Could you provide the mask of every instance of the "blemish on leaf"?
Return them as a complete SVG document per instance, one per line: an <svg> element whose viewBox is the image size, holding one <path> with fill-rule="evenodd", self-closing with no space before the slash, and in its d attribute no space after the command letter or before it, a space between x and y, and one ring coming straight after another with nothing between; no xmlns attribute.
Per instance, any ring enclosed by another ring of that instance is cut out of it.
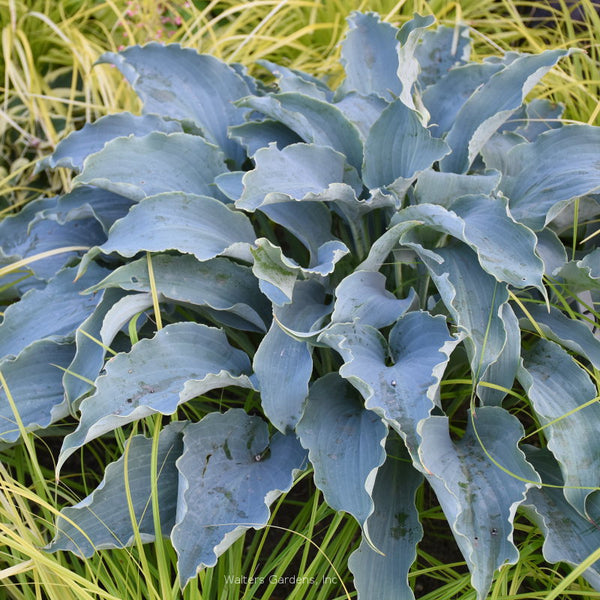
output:
<svg viewBox="0 0 600 600"><path fill-rule="evenodd" d="M228 445L228 441L226 440L223 446L223 450L227 459L232 461L232 457L231 452Z"/></svg>
<svg viewBox="0 0 600 600"><path fill-rule="evenodd" d="M391 528L390 532L391 536L395 539L399 539L403 537L407 534L406 522L408 518L408 513L397 513L393 516L397 524Z"/></svg>

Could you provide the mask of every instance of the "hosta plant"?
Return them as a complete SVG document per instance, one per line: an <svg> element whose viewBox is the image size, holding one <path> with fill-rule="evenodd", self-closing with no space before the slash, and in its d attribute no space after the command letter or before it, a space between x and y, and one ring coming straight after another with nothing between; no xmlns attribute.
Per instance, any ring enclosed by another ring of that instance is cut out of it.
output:
<svg viewBox="0 0 600 600"><path fill-rule="evenodd" d="M267 525L271 501L292 487L297 472L310 466L329 506L351 514L361 526L362 541L349 560L359 598L412 598L407 576L423 532L415 506L415 491L426 481L434 492L468 566L479 598L485 598L496 570L519 559L512 532L516 510L522 510L544 532L546 560L579 564L600 547L600 408L597 397L600 344L593 327L600 283L600 251L593 227L600 212L600 128L560 122L560 107L545 99L525 100L540 78L569 53L558 49L535 55L515 53L472 63L468 27L432 27L432 19L416 16L399 30L372 14L353 13L340 55L346 78L334 91L322 80L266 61L262 65L275 83L256 81L242 68L176 45L147 44L101 58L121 70L144 104L141 117L126 113L104 117L67 137L39 168L67 167L77 172L72 190L59 197L39 199L0 223L3 318L0 328L2 439L7 443L69 417L79 419L62 441L56 472L60 476L69 457L91 441L126 428L123 457L106 468L103 483L79 504L62 510L49 551L69 550L87 557L96 550L169 536L177 553L180 584L184 586L247 530ZM594 562L584 575L600 591L600 563ZM163 427L152 438L134 430L136 423Z"/></svg>

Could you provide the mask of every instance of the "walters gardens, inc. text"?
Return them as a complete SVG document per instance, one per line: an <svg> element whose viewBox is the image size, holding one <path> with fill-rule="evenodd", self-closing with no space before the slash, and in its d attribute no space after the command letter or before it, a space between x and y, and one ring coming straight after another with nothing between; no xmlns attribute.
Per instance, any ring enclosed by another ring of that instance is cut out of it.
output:
<svg viewBox="0 0 600 600"><path fill-rule="evenodd" d="M318 578L303 576L288 576L284 577L280 576L272 575L268 577L253 577L245 576L225 575L225 580L227 584L242 585L261 585L266 583L271 584L291 586L316 585L334 585L339 584L339 579L336 577L323 576L322 578Z"/></svg>

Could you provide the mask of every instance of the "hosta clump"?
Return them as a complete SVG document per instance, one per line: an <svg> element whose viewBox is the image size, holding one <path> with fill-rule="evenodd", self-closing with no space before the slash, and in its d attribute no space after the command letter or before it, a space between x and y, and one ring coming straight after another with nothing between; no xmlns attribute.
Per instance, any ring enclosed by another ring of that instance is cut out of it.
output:
<svg viewBox="0 0 600 600"><path fill-rule="evenodd" d="M1 223L3 264L29 259L30 278L5 267L2 300L7 306L0 329L0 368L4 378L2 440L15 443L25 429L43 428L69 415L79 415L78 425L64 438L57 467L90 441L154 414L172 415L206 393L231 386L260 396L261 415L249 414L224 398L198 422L182 419L164 425L158 441L134 435L121 459L107 467L103 484L76 506L63 509L50 549L81 553L133 543L131 507L143 541L155 536L154 507L177 552L182 586L209 565L245 530L266 525L271 501L292 486L295 473L309 464L329 506L350 513L362 527L362 541L348 561L360 598L412 598L407 578L422 531L413 497L425 479L434 491L470 570L478 598L485 598L496 570L519 559L512 532L516 510L521 508L544 532L546 559L577 564L600 546L600 412L594 375L600 367L600 343L592 328L600 283L600 252L592 225L600 212L600 129L581 124L562 125L559 107L546 100L524 101L531 89L568 51L553 50L537 55L511 53L479 62L470 61L468 28L430 27L433 20L417 16L398 30L372 14L354 13L341 51L346 78L336 91L310 75L263 61L277 82L268 88L241 68L175 45L134 47L101 59L118 67L143 100L143 115L109 115L67 137L42 166L77 170L73 190L58 198L40 199ZM461 423L441 384L457 376L471 383L462 435L449 435ZM596 561L584 574L600 590L600 566ZM544 428L524 441L523 413L529 429ZM106 361L106 347L121 350Z"/></svg>

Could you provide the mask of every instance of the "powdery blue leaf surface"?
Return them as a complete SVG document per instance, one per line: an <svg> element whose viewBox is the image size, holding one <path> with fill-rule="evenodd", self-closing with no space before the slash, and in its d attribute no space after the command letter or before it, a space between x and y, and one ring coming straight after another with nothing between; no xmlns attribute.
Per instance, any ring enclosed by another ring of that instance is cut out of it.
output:
<svg viewBox="0 0 600 600"><path fill-rule="evenodd" d="M250 373L250 360L245 353L231 346L222 330L191 322L182 322L166 326L150 339L144 339L134 345L130 352L117 354L105 364L105 374L96 379L96 392L82 401L79 408L81 413L80 423L74 432L65 437L57 465L57 472L68 457L78 448L107 432L154 413L173 414L180 404L213 389L230 386L253 387L248 377Z"/></svg>
<svg viewBox="0 0 600 600"><path fill-rule="evenodd" d="M82 171L74 180L74 185L93 185L137 201L160 193L177 191L192 194L214 196L220 199L220 193L214 184L215 177L227 170L224 161L224 156L218 147L197 136L184 133L163 134L157 131L142 137L132 136L114 139L106 144L103 149L87 158Z"/></svg>
<svg viewBox="0 0 600 600"><path fill-rule="evenodd" d="M420 44L415 48L414 55L420 67L420 72L418 78L419 85L422 89L437 82L452 68L463 64L469 59L471 47L469 28L463 25L458 25L454 27L441 26L435 29L423 32Z"/></svg>
<svg viewBox="0 0 600 600"><path fill-rule="evenodd" d="M153 299L151 293L143 293L139 294L129 294L117 300L110 308L105 315L100 332L100 338L103 344L110 346L120 331L125 328L132 319L141 313L153 306ZM163 300L162 296L159 293L158 297L159 303ZM137 317L135 320L137 330L139 324Z"/></svg>
<svg viewBox="0 0 600 600"><path fill-rule="evenodd" d="M397 224L390 226L387 231L371 244L367 258L358 266L356 270L375 271L379 271L386 259L397 245L410 231L422 222L415 220L411 221L405 220Z"/></svg>
<svg viewBox="0 0 600 600"><path fill-rule="evenodd" d="M309 252L309 266L318 266L319 248L332 241L334 237L331 231L332 221L332 213L324 203L317 201L303 201L301 202L285 202L278 204L266 204L259 209L272 221L283 227L300 241Z"/></svg>
<svg viewBox="0 0 600 600"><path fill-rule="evenodd" d="M404 241L406 245L413 247L428 269L431 276L446 307L465 336L464 342L468 353L474 377L478 383L484 376L488 367L497 360L506 343L506 330L502 317L501 308L508 300L507 284L500 284L493 277L482 270L475 254L466 245L456 244L430 251L417 244ZM472 293L477 289L477 294Z"/></svg>
<svg viewBox="0 0 600 600"><path fill-rule="evenodd" d="M500 188L510 201L510 210L514 218L537 230L553 219L569 200L600 190L600 166L598 162L598 149L600 145L600 128L581 124L565 126L539 135L534 142L517 145L509 153L506 158L508 166L501 183ZM535 164L535 169L531 169L531 164Z"/></svg>
<svg viewBox="0 0 600 600"><path fill-rule="evenodd" d="M461 197L453 202L449 210L437 205L425 204L409 207L394 217L392 224L406 220L417 220L432 228L450 235L464 242L472 248L476 253L482 268L498 280L520 288L530 286L543 290L542 280L544 267L542 260L535 253L537 239L534 233L526 227L516 222L508 215L506 199L475 195Z"/></svg>
<svg viewBox="0 0 600 600"><path fill-rule="evenodd" d="M254 258L253 271L259 282L261 289L274 304L282 305L291 301L295 282L301 273L306 277L325 276L333 272L336 263L349 252L348 248L341 242L334 240L327 242L319 248L315 266L303 268L295 261L285 256L280 248L265 238L261 238L256 241L256 248L251 251Z"/></svg>
<svg viewBox="0 0 600 600"><path fill-rule="evenodd" d="M74 352L74 344L63 344L48 340L41 340L31 344L15 358L3 361L0 365L0 370L6 381L7 387L14 401L19 417L27 431L46 427L57 420L68 415L69 409L64 400L64 391L62 385L63 372L60 367L66 368L72 360ZM7 398L6 391L0 387L0 437L3 441L14 442L21 436L15 416Z"/></svg>
<svg viewBox="0 0 600 600"><path fill-rule="evenodd" d="M223 414L211 413L199 422L189 425L184 432L184 452L176 464L180 474L179 498L176 524L170 536L178 556L178 569L180 582L184 586L203 566L210 567L215 565L218 558L246 529L265 527L270 517L269 506L281 492L287 492L292 486L295 471L304 467L306 455L295 436L283 436L277 432L270 440L267 425L262 419L247 415L242 409L232 409Z"/></svg>
<svg viewBox="0 0 600 600"><path fill-rule="evenodd" d="M478 600L486 599L495 571L506 563L513 564L519 560L519 553L513 542L513 520L517 508L524 500L527 491L540 477L526 460L523 452L516 447L524 432L518 420L500 407L480 407L461 440L455 443L450 438L448 417L432 416L421 423L420 431L422 442L419 452L426 477L433 488L471 573L471 583L477 591ZM502 469L492 463L487 453L502 465Z"/></svg>
<svg viewBox="0 0 600 600"><path fill-rule="evenodd" d="M5 217L0 223L0 258L6 258L6 264L10 264L22 259L31 257L47 251L68 247L80 247L84 249L94 244L101 243L107 238L100 224L91 214L78 216L67 222L61 223L53 219L43 219L39 217L49 211L54 212L59 201L53 198L32 201L16 215ZM30 263L26 268L38 278L48 280L83 250L72 250Z"/></svg>
<svg viewBox="0 0 600 600"><path fill-rule="evenodd" d="M81 295L81 291L93 284L107 274L107 270L93 264L83 277L74 282L76 269L70 268L60 271L44 288L31 290L25 294L21 300L9 306L4 313L4 318L0 326L0 360L7 355L16 356L30 344L38 340L47 338L59 342L74 336L75 330L92 312L102 297L102 294Z"/></svg>
<svg viewBox="0 0 600 600"><path fill-rule="evenodd" d="M169 121L156 114L137 116L127 112L123 112L104 116L93 123L86 123L81 129L71 133L57 145L53 154L39 163L36 169L63 167L80 171L87 156L101 150L107 142L118 137L125 137L130 135L143 136L156 131L167 133L182 132L182 126L175 121Z"/></svg>
<svg viewBox="0 0 600 600"><path fill-rule="evenodd" d="M523 365L518 374L518 379L530 400L544 430L548 448L554 455L559 464L565 483L564 495L568 502L583 516L588 515L588 505L592 496L600 496L600 491L593 489L600 487L600 442L597 425L600 419L600 405L597 401L597 388L585 371L559 346L553 342L541 339L524 356Z"/></svg>
<svg viewBox="0 0 600 600"><path fill-rule="evenodd" d="M541 134L551 129L555 129L564 126L560 120L564 111L564 105L555 103L546 99L536 98L530 101L525 107L525 120L517 125L515 132L524 137L529 141L533 141Z"/></svg>
<svg viewBox="0 0 600 600"><path fill-rule="evenodd" d="M516 146L526 142L525 138L512 131L505 131L503 132L494 132L480 151L480 159L474 169L481 168L482 164L488 169L492 169L504 173L508 168L507 154Z"/></svg>
<svg viewBox="0 0 600 600"><path fill-rule="evenodd" d="M243 176L243 192L235 207L248 211L253 211L268 203L287 202L291 200L302 200L307 194L324 192L331 183L343 181L345 174L345 156L329 147L301 143L287 146L281 151L272 143L266 148L259 149L254 156L255 167Z"/></svg>
<svg viewBox="0 0 600 600"><path fill-rule="evenodd" d="M422 104L418 90L414 90L421 68L416 51L425 32L424 29L435 22L435 18L430 15L425 17L415 13L410 21L405 22L397 34L400 44L397 50L398 56L398 62L397 75L403 87L399 97L405 105L411 109L418 110L423 116L424 123L428 121L428 115Z"/></svg>
<svg viewBox="0 0 600 600"><path fill-rule="evenodd" d="M258 283L250 268L220 257L201 262L191 255L170 255L152 255L152 265L156 289L163 298L200 307L207 306L218 313L228 312L237 316L246 321L246 329L265 332L271 319L271 305L259 290ZM115 269L111 274L87 291L94 291L107 288L120 288L124 290L147 293L151 292L147 258L142 258Z"/></svg>
<svg viewBox="0 0 600 600"><path fill-rule="evenodd" d="M363 142L367 139L370 130L372 126L379 117L384 109L388 106L388 102L379 96L373 94L369 95L365 95L354 92L349 92L339 99L335 104L342 112L350 122L356 126Z"/></svg>
<svg viewBox="0 0 600 600"><path fill-rule="evenodd" d="M435 317L423 312L410 312L400 318L390 333L389 345L378 330L358 322L351 324L334 324L319 336L319 340L337 350L345 361L339 373L360 391L365 400L365 407L377 413L399 432L414 457L420 440L417 430L418 423L429 416L437 400L439 384L450 355L459 340L450 336L444 318L440 316ZM390 360L393 366L388 366Z"/></svg>
<svg viewBox="0 0 600 600"><path fill-rule="evenodd" d="M526 304L527 311L536 324L544 334L546 338L557 343L570 350L584 356L593 364L596 369L600 369L600 342L584 322L570 317L551 305L549 312L545 304ZM536 330L529 317L519 311L521 318L521 328L531 331Z"/></svg>
<svg viewBox="0 0 600 600"><path fill-rule="evenodd" d="M239 105L259 111L268 117L279 121L297 134L306 142L324 146L328 146L345 155L349 164L359 170L363 159L363 153L362 144L358 130L335 105L302 94L290 92L259 97L255 96L244 99Z"/></svg>
<svg viewBox="0 0 600 600"><path fill-rule="evenodd" d="M554 271L553 274L564 282L570 290L578 292L589 290L596 290L600 289L600 247L588 253L583 259L579 260L570 261Z"/></svg>
<svg viewBox="0 0 600 600"><path fill-rule="evenodd" d="M496 361L490 364L482 379L485 382L490 382L494 385L504 387L505 391L479 384L477 388L478 397L483 405L500 405L510 389L512 389L520 362L521 350L521 330L519 326L519 321L510 304L506 303L501 306L499 315L503 323L506 333L506 341Z"/></svg>
<svg viewBox="0 0 600 600"><path fill-rule="evenodd" d="M423 532L415 505L415 493L422 481L422 475L411 466L410 460L402 443L396 438L387 442L387 460L377 472L372 496L374 510L367 520L368 531L373 544L383 555L375 552L363 538L357 550L349 557L348 566L354 577L354 583L359 599L386 598L400 598L411 600L415 597L408 583L408 572L416 557L416 545L421 540Z"/></svg>
<svg viewBox="0 0 600 600"><path fill-rule="evenodd" d="M495 170L481 175L475 174L468 174L444 173L430 169L422 172L419 177L415 186L415 197L419 204L426 203L440 205L449 209L454 201L466 195L478 195L489 196L497 187L500 181L501 174Z"/></svg>
<svg viewBox="0 0 600 600"><path fill-rule="evenodd" d="M70 192L59 197L54 207L41 211L36 217L36 221L41 219L55 221L62 225L74 220L93 217L101 224L104 231L108 232L109 228L116 220L125 216L134 202L130 199L103 189L90 186L79 186Z"/></svg>
<svg viewBox="0 0 600 600"><path fill-rule="evenodd" d="M316 77L310 75L299 70L291 69L264 59L260 59L255 62L269 71L277 78L277 85L280 91L285 92L296 92L322 100L330 102L333 97L333 92L325 83Z"/></svg>
<svg viewBox="0 0 600 600"><path fill-rule="evenodd" d="M425 90L422 95L422 100L430 116L430 132L437 137L441 137L450 130L458 114L465 103L476 90L488 81L490 77L502 69L502 64L482 63L471 63L453 69L446 75Z"/></svg>
<svg viewBox="0 0 600 600"><path fill-rule="evenodd" d="M122 548L134 544L134 530L129 511L126 482L128 482L137 529L143 542L155 540L155 533L152 500L152 479L157 478L159 517L163 534L168 533L174 525L178 498L178 473L175 463L183 451L182 432L188 422L175 422L163 428L158 442L157 463L157 473L153 473L151 460L153 440L140 435L132 437L123 456L107 466L103 481L89 496L74 506L62 509L56 523L56 536L46 549L51 552L68 550L82 557L90 557L98 550L106 548Z"/></svg>
<svg viewBox="0 0 600 600"><path fill-rule="evenodd" d="M412 287L407 298L399 299L390 292L385 289L386 279L381 273L370 271L356 271L340 281L335 291L335 307L331 318L332 322L349 323L358 320L361 324L370 325L377 330L392 324L415 304L415 293Z"/></svg>
<svg viewBox="0 0 600 600"><path fill-rule="evenodd" d="M561 489L554 486L563 486L564 482L558 465L549 451L529 446L525 446L527 459L541 475L544 483L549 485L536 489L530 489L522 508L526 514L544 533L545 539L542 549L544 557L550 563L565 562L577 566L600 548L600 528L583 517L567 502ZM600 561L598 561L582 574L596 590L600 590Z"/></svg>
<svg viewBox="0 0 600 600"><path fill-rule="evenodd" d="M110 345L112 340L101 341L101 329L106 315L125 295L124 290L106 290L93 311L77 328L75 335L76 353L68 367L68 371L63 375L64 394L70 406L73 406L76 401L93 389L93 382L101 371L106 352L101 343Z"/></svg>
<svg viewBox="0 0 600 600"><path fill-rule="evenodd" d="M465 173L477 154L491 136L521 105L525 97L546 73L563 57L570 53L566 50L549 50L536 55L523 55L519 56L494 75L466 101L459 111L446 139L453 152L441 162L441 169L448 172Z"/></svg>
<svg viewBox="0 0 600 600"><path fill-rule="evenodd" d="M556 272L567 263L568 259L565 247L556 233L548 228L536 232L537 241L536 252L540 257L544 263L544 274L553 277Z"/></svg>
<svg viewBox="0 0 600 600"><path fill-rule="evenodd" d="M241 76L234 68L207 54L198 54L195 50L174 44L164 45L156 43L149 43L142 47L134 46L127 48L118 54L106 52L99 62L115 64L130 83L142 101L144 113L156 113L180 120L191 120L201 128L206 138L220 147L228 157L241 164L244 157L242 150L236 141L227 137L227 126L242 124L244 111L236 108L233 102L252 93L248 83L248 76Z"/></svg>
<svg viewBox="0 0 600 600"><path fill-rule="evenodd" d="M388 23L381 22L380 17L373 12L364 14L353 12L348 19L348 31L341 45L341 57L340 61L346 73L346 78L341 86L341 90L344 95L352 91L365 95L377 95L388 100L392 99L400 94L402 90L402 85L397 75L398 64L397 41L398 29Z"/></svg>
<svg viewBox="0 0 600 600"><path fill-rule="evenodd" d="M409 179L429 167L448 153L450 149L444 141L432 137L428 130L421 123L418 114L409 108L400 100L395 100L383 111L378 119L373 125L366 140L363 173L364 182L371 189L387 186L399 178Z"/></svg>
<svg viewBox="0 0 600 600"><path fill-rule="evenodd" d="M255 239L254 229L247 216L240 212L229 209L225 204L211 197L175 192L167 192L146 199L133 207L125 217L117 221L111 228L106 242L88 252L82 264L82 269L96 256L101 253L108 254L115 252L126 257L133 257L141 251L158 252L169 250L176 250L185 254L192 254L200 261L205 261L220 255L229 255L250 261L249 246L253 244Z"/></svg>
<svg viewBox="0 0 600 600"><path fill-rule="evenodd" d="M302 138L290 128L275 120L271 119L265 119L261 121L252 121L230 128L230 136L238 140L245 149L248 156L251 157L260 149L268 146L273 143L281 150L289 145L303 142Z"/></svg>
<svg viewBox="0 0 600 600"><path fill-rule="evenodd" d="M301 443L309 452L309 460L314 469L314 483L322 491L327 504L335 510L342 510L352 515L362 527L373 510L372 494L377 470L385 460L385 440L388 434L387 427L375 412L365 409L362 401L353 387L336 373L331 373L316 381L311 387L304 413L296 429Z"/></svg>
<svg viewBox="0 0 600 600"><path fill-rule="evenodd" d="M253 365L261 397L261 403L266 416L272 424L284 433L295 428L302 414L304 404L308 394L313 365L311 352L306 341L293 338L288 331L310 332L332 310L325 302L325 290L319 282L312 280L296 281L291 302L280 307L274 306L273 311L275 317L267 334L262 340L253 359Z"/></svg>

